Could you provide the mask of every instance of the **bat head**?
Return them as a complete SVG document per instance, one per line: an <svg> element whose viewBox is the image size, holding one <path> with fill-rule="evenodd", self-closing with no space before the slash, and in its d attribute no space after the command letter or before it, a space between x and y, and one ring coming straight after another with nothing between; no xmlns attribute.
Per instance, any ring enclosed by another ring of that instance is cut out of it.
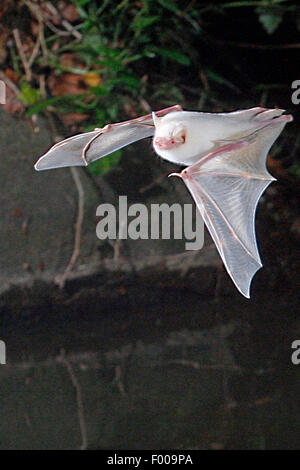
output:
<svg viewBox="0 0 300 470"><path fill-rule="evenodd" d="M159 150L172 150L185 143L186 129L182 123L178 122L178 123L171 121L171 122L163 120L163 118L157 118L153 112L153 119L155 126L155 132L153 140L154 149L156 150L159 155Z"/></svg>
<svg viewBox="0 0 300 470"><path fill-rule="evenodd" d="M153 139L153 146L156 153L161 157L167 160L175 163L184 164L186 163L186 159L195 153L195 144L190 123L186 118L186 113L183 111L177 111L168 114L162 117L157 117L153 112L153 120L155 127L155 131ZM197 128L196 132L198 141L199 138L199 129Z"/></svg>

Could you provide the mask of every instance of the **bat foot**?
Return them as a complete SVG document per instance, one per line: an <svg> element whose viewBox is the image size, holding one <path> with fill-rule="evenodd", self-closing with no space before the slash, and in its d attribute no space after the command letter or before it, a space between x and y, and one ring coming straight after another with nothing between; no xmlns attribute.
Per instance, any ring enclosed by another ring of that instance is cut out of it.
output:
<svg viewBox="0 0 300 470"><path fill-rule="evenodd" d="M289 122L293 121L293 116L291 115L284 115L279 117L275 120L278 122L278 121L283 122Z"/></svg>
<svg viewBox="0 0 300 470"><path fill-rule="evenodd" d="M183 177L182 173L177 173L175 172L170 174L169 173L168 178L174 176L181 178Z"/></svg>
<svg viewBox="0 0 300 470"><path fill-rule="evenodd" d="M268 124L274 122L274 121L279 122L289 122L293 120L293 117L290 115L284 115L282 114L286 111L282 109L270 109L264 110L262 107L262 112L259 112L254 118L255 120L260 121L265 124Z"/></svg>

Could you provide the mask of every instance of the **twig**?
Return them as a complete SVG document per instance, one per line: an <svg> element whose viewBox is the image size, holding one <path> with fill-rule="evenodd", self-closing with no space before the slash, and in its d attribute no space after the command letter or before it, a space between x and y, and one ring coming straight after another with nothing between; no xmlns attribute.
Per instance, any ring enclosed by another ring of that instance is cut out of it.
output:
<svg viewBox="0 0 300 470"><path fill-rule="evenodd" d="M39 20L39 28L38 37L30 57L29 59L26 58L21 41L19 31L19 30L14 28L13 33L15 41L25 72L26 79L29 83L32 78L32 74L31 67L33 63L39 52L41 41L41 36L40 34L41 24ZM40 128L36 125L37 117L36 115L32 115L31 119L33 126L33 132L38 133Z"/></svg>
<svg viewBox="0 0 300 470"><path fill-rule="evenodd" d="M20 37L19 30L17 29L13 29L13 34L18 51L25 71L26 80L29 82L31 81L31 77L32 77L30 65L25 55Z"/></svg>
<svg viewBox="0 0 300 470"><path fill-rule="evenodd" d="M61 354L58 359L59 362L63 363L66 367L70 377L73 385L76 391L77 410L82 442L79 450L85 450L88 446L88 442L86 426L84 415L84 411L83 404L81 389L79 382L75 374L71 364L67 358L66 359L65 351L61 349Z"/></svg>
<svg viewBox="0 0 300 470"><path fill-rule="evenodd" d="M255 401L243 402L238 403L240 402L233 401L229 402L226 406L231 409L239 407L246 408L246 407L251 408L268 405L268 404L276 402L278 399L277 397L267 396L254 400Z"/></svg>
<svg viewBox="0 0 300 470"><path fill-rule="evenodd" d="M199 110L203 110L204 107L208 97L209 91L205 89L201 92L200 98L198 104L198 108Z"/></svg>
<svg viewBox="0 0 300 470"><path fill-rule="evenodd" d="M25 3L31 12L35 17L37 20L39 24L38 38L44 57L48 56L48 52L45 40L44 33L44 17L42 12L39 6L31 1L29 0L25 0Z"/></svg>
<svg viewBox="0 0 300 470"><path fill-rule="evenodd" d="M70 32L68 31L63 31L58 28L52 23L49 21L45 21L46 26L54 33L59 36L63 37L68 36L70 36Z"/></svg>
<svg viewBox="0 0 300 470"><path fill-rule="evenodd" d="M180 272L180 277L182 278L186 277L185 276L193 265L195 255L193 252L188 255L190 256L186 256L182 261Z"/></svg>
<svg viewBox="0 0 300 470"><path fill-rule="evenodd" d="M222 364L222 363L218 364L204 365L201 364L197 361L191 360L179 359L177 360L170 360L166 363L171 364L177 364L185 366L189 366L200 370L216 370L220 369L223 370L236 371L240 371L240 366Z"/></svg>
<svg viewBox="0 0 300 470"><path fill-rule="evenodd" d="M122 370L120 365L117 365L115 368L115 376L114 381L117 385L119 391L121 395L127 395L125 389L124 385L122 381Z"/></svg>
<svg viewBox="0 0 300 470"><path fill-rule="evenodd" d="M70 170L77 189L78 195L78 208L77 217L75 225L75 232L74 245L72 255L68 265L64 273L56 278L56 282L59 286L61 290L64 286L66 281L69 274L72 270L80 252L81 231L84 214L84 191L83 186L80 179L78 169L71 166Z"/></svg>
<svg viewBox="0 0 300 470"><path fill-rule="evenodd" d="M217 269L216 278L216 282L214 294L214 299L217 304L220 298L221 290L221 284L224 270L223 269L223 264L220 260Z"/></svg>
<svg viewBox="0 0 300 470"><path fill-rule="evenodd" d="M122 238L125 226L125 221L120 221L119 232L119 233L116 240L114 241L108 238L108 241L111 246L113 249L114 254L113 259L114 261L118 261L120 257L120 250L123 238Z"/></svg>
<svg viewBox="0 0 300 470"><path fill-rule="evenodd" d="M120 258L120 252L121 240L119 237L114 241L108 238L107 240L109 244L113 249L114 254L113 256L113 260L116 261Z"/></svg>
<svg viewBox="0 0 300 470"><path fill-rule="evenodd" d="M152 109L150 105L144 98L140 97L139 100L141 106L147 113L151 113L152 111Z"/></svg>
<svg viewBox="0 0 300 470"><path fill-rule="evenodd" d="M63 20L62 23L62 24L65 28L67 30L77 39L82 39L82 34L73 27L67 20Z"/></svg>
<svg viewBox="0 0 300 470"><path fill-rule="evenodd" d="M55 277L54 282L58 285L60 289L63 289L70 272L71 272L80 253L81 233L82 224L84 215L84 189L79 176L79 172L77 168L71 166L70 170L77 189L78 195L78 205L77 216L75 226L75 235L74 240L73 251L69 262L63 274ZM57 137L57 132L51 113L46 110L53 135L55 141ZM40 80L40 88L43 98L46 94L45 85L45 77L41 75Z"/></svg>
<svg viewBox="0 0 300 470"><path fill-rule="evenodd" d="M76 39L80 39L82 38L82 34L77 31L67 20L63 19L62 20L62 15L60 13L50 2L46 2L45 4L48 9L49 13L50 11L53 16L55 16L61 20L61 23L68 32L68 33L63 32L59 30L52 24L51 23L51 27L56 30L56 33L60 35L72 34ZM49 24L46 25L49 27Z"/></svg>
<svg viewBox="0 0 300 470"><path fill-rule="evenodd" d="M28 61L28 65L30 69L32 65L39 52L40 46L40 30L38 33L38 36L34 47L31 55ZM39 31L41 26L39 22Z"/></svg>
<svg viewBox="0 0 300 470"><path fill-rule="evenodd" d="M0 79L4 81L3 82L17 95L21 92L20 91L18 87L3 73L5 72L0 71Z"/></svg>
<svg viewBox="0 0 300 470"><path fill-rule="evenodd" d="M230 46L244 48L256 49L267 50L278 50L295 49L299 49L300 47L300 43L281 44L275 45L277 44L265 44L267 45L259 44L245 43L241 42L227 41L214 40L212 41L221 44L219 45L225 46L229 45Z"/></svg>
<svg viewBox="0 0 300 470"><path fill-rule="evenodd" d="M40 39L43 52L45 56L48 52L45 43L43 31L43 24L45 23L49 29L59 36L66 36L73 35L77 39L82 39L82 34L75 29L67 20L63 19L61 14L59 12L50 2L46 2L45 5L48 9L48 13L42 10L40 6L34 3L30 0L25 0L25 3L37 19L42 26L42 33ZM62 24L67 31L62 31L57 28L53 24L50 20L53 16L60 20Z"/></svg>
<svg viewBox="0 0 300 470"><path fill-rule="evenodd" d="M139 189L139 192L142 193L146 192L147 191L153 187L157 185L163 180L164 180L169 173L169 171L160 175L152 181L152 182L145 186Z"/></svg>
<svg viewBox="0 0 300 470"><path fill-rule="evenodd" d="M44 100L45 99L46 99L47 94L46 91L46 83L45 76L46 75L43 74L39 75L39 86L41 94Z"/></svg>
<svg viewBox="0 0 300 470"><path fill-rule="evenodd" d="M51 130L52 135L52 139L55 143L60 141L61 139L62 141L62 137L58 135L58 134L52 114L51 115L52 107L48 106L44 111L48 119L48 120ZM46 75L43 74L39 75L39 87L41 94L41 95L45 100L47 98L46 85L46 81L45 76Z"/></svg>
<svg viewBox="0 0 300 470"><path fill-rule="evenodd" d="M43 56L46 57L49 55L48 48L47 50L46 42L44 34L44 23L38 19L38 20L41 25L41 27L39 31L40 39L41 48L43 53Z"/></svg>

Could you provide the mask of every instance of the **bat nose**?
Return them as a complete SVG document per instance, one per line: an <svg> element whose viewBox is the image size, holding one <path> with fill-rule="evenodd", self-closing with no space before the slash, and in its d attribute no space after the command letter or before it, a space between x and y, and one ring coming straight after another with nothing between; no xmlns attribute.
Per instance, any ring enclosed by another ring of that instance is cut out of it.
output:
<svg viewBox="0 0 300 470"><path fill-rule="evenodd" d="M165 137L155 137L154 140L154 144L157 148L167 150L176 147L182 143L183 142L179 142L174 139Z"/></svg>

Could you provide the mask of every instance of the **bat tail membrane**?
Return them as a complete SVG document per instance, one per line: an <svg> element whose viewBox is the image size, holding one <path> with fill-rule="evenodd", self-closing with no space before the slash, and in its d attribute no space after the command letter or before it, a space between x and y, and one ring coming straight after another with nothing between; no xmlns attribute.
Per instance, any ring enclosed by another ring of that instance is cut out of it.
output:
<svg viewBox="0 0 300 470"><path fill-rule="evenodd" d="M286 123L290 120L288 116L282 116L261 128L242 140L232 144L228 144L203 157L195 164L184 170L181 175L192 195L228 272L239 291L246 297L250 298L250 286L253 276L262 266L256 240L255 227L255 214L258 202L263 192L274 179L268 172L266 168L266 160L269 149L282 130Z"/></svg>

